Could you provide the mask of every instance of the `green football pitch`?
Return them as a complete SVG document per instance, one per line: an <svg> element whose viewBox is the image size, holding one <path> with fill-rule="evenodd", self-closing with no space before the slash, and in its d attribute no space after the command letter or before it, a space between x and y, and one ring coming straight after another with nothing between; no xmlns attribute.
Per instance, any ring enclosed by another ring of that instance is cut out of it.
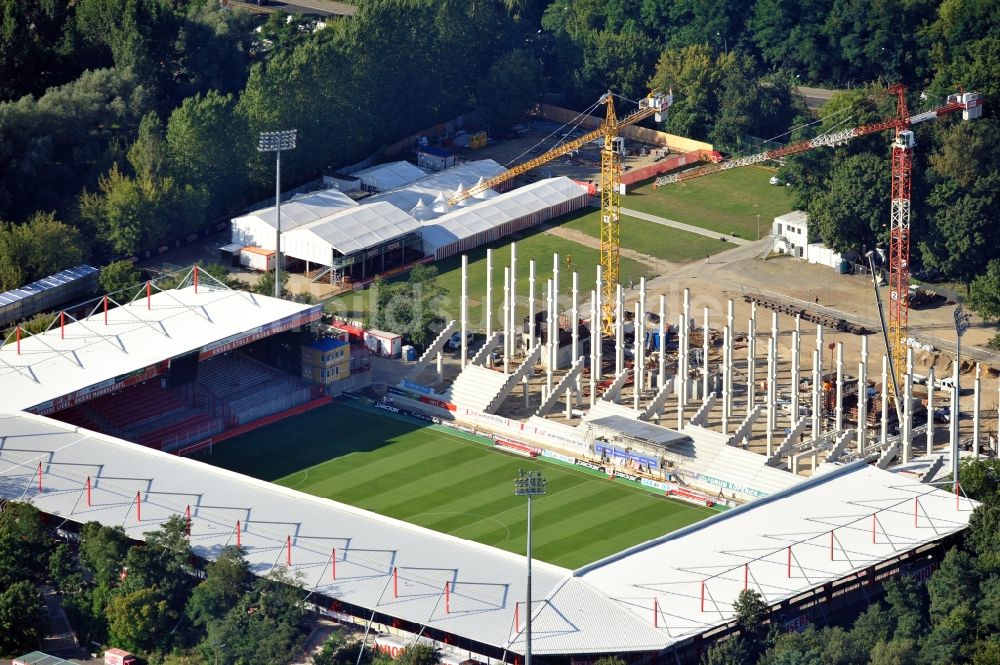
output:
<svg viewBox="0 0 1000 665"><path fill-rule="evenodd" d="M497 451L477 437L443 427L346 403L334 403L217 444L205 462L321 497L325 497L458 537L523 554L526 547L526 519L525 498L513 496L513 481L519 469L541 471L548 481L547 494L533 501L533 556L572 569L715 514L713 510L667 499L637 486L610 480L595 472L545 460L533 460Z"/></svg>

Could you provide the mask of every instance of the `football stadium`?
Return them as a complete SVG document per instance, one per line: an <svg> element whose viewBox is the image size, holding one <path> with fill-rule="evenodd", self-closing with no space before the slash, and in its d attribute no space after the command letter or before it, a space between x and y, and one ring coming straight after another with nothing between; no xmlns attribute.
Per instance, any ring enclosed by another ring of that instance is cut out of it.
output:
<svg viewBox="0 0 1000 665"><path fill-rule="evenodd" d="M814 381L802 399L835 400L827 416L785 416L777 403L776 329L767 339L769 389L762 397L755 391L753 342L744 374L734 372L732 322L720 341L693 325L687 293L674 305L682 325L666 327L665 314L636 331L631 360L624 357L623 329L605 344L584 344L600 306L591 299L589 319L574 294L569 308L549 300L538 317L532 281L523 333L513 314L525 304L507 292L503 319L495 329L488 313L486 342L468 343L466 318L448 323L419 359L391 361L407 371L392 385L374 386L362 366L348 390L335 390L321 381L383 342L320 323L321 308L229 289L193 269L174 289L147 283L127 297L99 299L85 317L61 313L45 333L13 336L1 346L0 498L30 501L68 532L90 520L124 527L136 541L173 515L187 519L193 551L207 561L228 544L242 547L255 575L283 566L300 580L315 611L360 628L385 650L421 640L435 645L442 662L521 662L527 649L546 662L587 662L609 653L637 662L691 659L732 630L735 598L746 588L759 591L780 627L822 623L867 603L889 576L927 574L968 521L975 503L917 476L886 470L895 459L911 459L915 426L905 421L900 434L867 440L867 423L879 396L843 389L844 375ZM513 484L522 471L539 471L548 483L529 510ZM720 359L718 377L699 371L688 350L702 344ZM445 345L459 331L457 358L444 373ZM529 592L526 582L528 542L534 559ZM319 353L322 375L306 363ZM644 283L636 311L646 312Z"/></svg>

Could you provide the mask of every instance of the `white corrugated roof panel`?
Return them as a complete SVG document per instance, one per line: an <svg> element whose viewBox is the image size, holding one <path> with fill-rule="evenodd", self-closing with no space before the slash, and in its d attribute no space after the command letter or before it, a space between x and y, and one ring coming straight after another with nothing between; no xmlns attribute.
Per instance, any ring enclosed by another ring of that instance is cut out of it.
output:
<svg viewBox="0 0 1000 665"><path fill-rule="evenodd" d="M440 248L498 226L512 220L527 216L540 210L572 200L586 193L586 189L565 176L538 181L482 201L476 199L468 206L455 209L437 218L424 223L421 233L425 242L425 251L431 252L429 248Z"/></svg>
<svg viewBox="0 0 1000 665"><path fill-rule="evenodd" d="M504 167L492 160L479 160L466 163L426 176L403 187L385 192L366 199L365 202L387 202L405 211L413 209L421 198L426 202L432 201L441 193L446 199L461 186L467 188L473 185L481 178L488 179L505 171Z"/></svg>
<svg viewBox="0 0 1000 665"><path fill-rule="evenodd" d="M295 256L290 248L304 236L308 236L311 242L323 244L345 255L353 254L415 231L420 228L420 223L403 210L384 202L375 202L352 208L343 210L313 223L298 228L283 235L283 246L290 255Z"/></svg>
<svg viewBox="0 0 1000 665"><path fill-rule="evenodd" d="M281 217L282 231L284 232L321 219L343 208L356 207L358 203L345 194L335 189L329 189L320 191L299 195L281 205ZM239 224L251 221L265 224L272 228L276 228L277 220L277 209L272 206L232 219L233 224Z"/></svg>
<svg viewBox="0 0 1000 665"><path fill-rule="evenodd" d="M398 161L374 166L351 174L360 179L365 186L380 191L384 191L404 186L415 181L427 176L427 172L407 161Z"/></svg>

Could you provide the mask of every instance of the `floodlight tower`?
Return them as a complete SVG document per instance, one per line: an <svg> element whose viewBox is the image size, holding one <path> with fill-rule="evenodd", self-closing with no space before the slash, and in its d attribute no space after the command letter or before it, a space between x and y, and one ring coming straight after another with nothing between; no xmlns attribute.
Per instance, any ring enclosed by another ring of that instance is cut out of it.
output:
<svg viewBox="0 0 1000 665"><path fill-rule="evenodd" d="M281 192L280 168L282 151L294 149L296 145L297 129L259 132L258 152L276 152L276 237L274 279L274 298L280 297L281 291L280 271L281 261L281 212L280 208Z"/></svg>
<svg viewBox="0 0 1000 665"><path fill-rule="evenodd" d="M531 665L532 605L532 594L531 567L532 557L531 546L532 542L531 505L532 496L545 495L547 482L540 471L529 471L519 470L519 474L514 483L514 493L518 496L527 496L527 542L526 546L527 568L526 610L525 651L525 665Z"/></svg>

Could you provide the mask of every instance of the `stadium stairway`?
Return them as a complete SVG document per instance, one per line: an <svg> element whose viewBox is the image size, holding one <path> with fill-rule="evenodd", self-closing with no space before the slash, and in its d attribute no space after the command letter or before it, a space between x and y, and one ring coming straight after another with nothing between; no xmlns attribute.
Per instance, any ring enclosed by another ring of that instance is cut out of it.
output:
<svg viewBox="0 0 1000 665"><path fill-rule="evenodd" d="M483 412L487 412L491 404L507 383L510 377L501 372L485 368L477 365L469 364L460 373L449 388L444 391L442 399L461 407Z"/></svg>
<svg viewBox="0 0 1000 665"><path fill-rule="evenodd" d="M443 351L445 345L449 338L456 328L456 322L452 319L442 330L436 338L430 343L425 351L418 359L410 369L410 376L416 378L425 367L436 358L438 353Z"/></svg>
<svg viewBox="0 0 1000 665"><path fill-rule="evenodd" d="M585 422L600 418L614 415L621 416L632 419L639 419L641 413L627 406L600 399L594 402L596 403L589 410L582 420Z"/></svg>

